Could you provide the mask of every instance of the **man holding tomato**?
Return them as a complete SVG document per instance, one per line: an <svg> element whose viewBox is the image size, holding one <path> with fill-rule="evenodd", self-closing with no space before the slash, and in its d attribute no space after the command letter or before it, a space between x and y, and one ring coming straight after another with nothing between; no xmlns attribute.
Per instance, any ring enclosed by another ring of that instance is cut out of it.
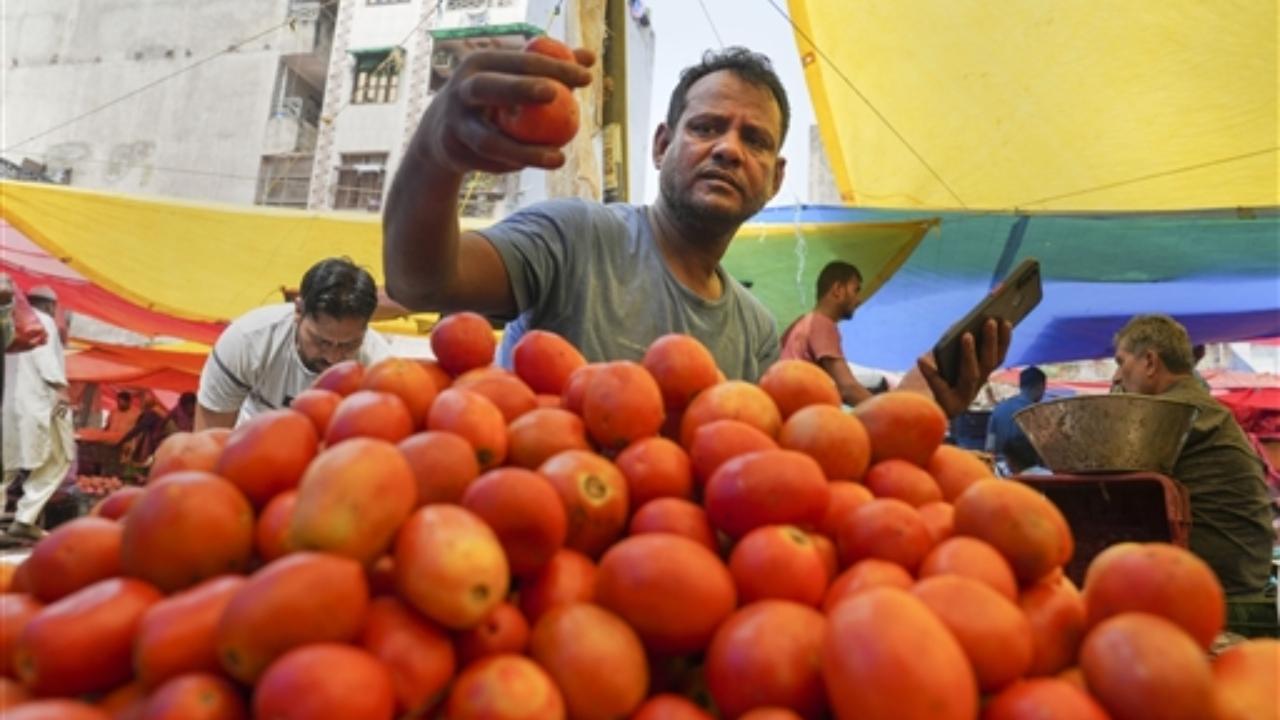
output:
<svg viewBox="0 0 1280 720"><path fill-rule="evenodd" d="M639 360L652 340L671 332L689 333L706 345L727 377L755 381L780 355L775 319L763 305L721 267L720 261L741 224L759 211L781 186L786 163L779 153L789 125L789 100L767 57L740 47L705 53L702 62L685 70L672 94L666 120L654 131L653 160L659 171L660 196L652 206L564 199L535 204L480 232L460 232L457 201L464 174L475 170L493 173L561 166L566 158L557 147L517 141L498 124L499 107L551 104L559 94L557 83L572 88L588 84L594 57L588 50L573 51L577 63L535 52L484 51L468 56L426 110L389 192L384 219L384 266L390 296L414 310L471 310L509 321L500 352L505 365L519 336L534 328L557 332L578 347L589 360ZM926 370L935 394L973 391L1003 356L1008 334L985 332L981 364L971 337L967 373L957 390Z"/></svg>

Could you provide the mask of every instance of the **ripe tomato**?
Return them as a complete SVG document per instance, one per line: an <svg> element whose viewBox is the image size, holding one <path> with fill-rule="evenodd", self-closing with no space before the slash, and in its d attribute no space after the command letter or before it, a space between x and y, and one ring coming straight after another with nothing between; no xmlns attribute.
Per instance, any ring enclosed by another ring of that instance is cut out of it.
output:
<svg viewBox="0 0 1280 720"><path fill-rule="evenodd" d="M360 718L364 720L392 720L395 709L395 696L390 672L385 665L363 649L335 643L316 643L297 648L285 654L269 666L255 689L253 703L255 717L288 720L322 720L326 718Z"/></svg>
<svg viewBox="0 0 1280 720"><path fill-rule="evenodd" d="M498 108L496 116L499 128L509 136L524 143L542 145L563 146L576 136L579 126L579 109L576 99L568 87L556 81L551 81L554 92L553 98L546 103L505 106Z"/></svg>
<svg viewBox="0 0 1280 720"><path fill-rule="evenodd" d="M578 603L556 607L543 615L534 629L530 644L530 655L549 673L563 693L569 716L583 720L625 717L643 701L649 684L647 659L640 639L629 625L616 615L594 604Z"/></svg>
<svg viewBox="0 0 1280 720"><path fill-rule="evenodd" d="M604 553L597 571L596 602L618 614L634 628L648 647L658 653L682 654L697 651L705 647L722 621L731 614L736 604L736 593L729 570L710 550L684 537L662 533L629 536Z"/></svg>
<svg viewBox="0 0 1280 720"><path fill-rule="evenodd" d="M429 342L440 366L455 378L468 370L492 364L496 343L491 324L482 316L473 312L458 312L442 318L431 331Z"/></svg>
<svg viewBox="0 0 1280 720"><path fill-rule="evenodd" d="M496 607L493 612L478 625L457 634L455 642L460 665L464 667L484 657L506 653L522 654L528 645L530 636L530 625L519 609L506 601Z"/></svg>
<svg viewBox="0 0 1280 720"><path fill-rule="evenodd" d="M790 600L812 607L818 606L822 601L829 579L827 567L818 547L804 531L792 525L768 525L751 530L735 546L729 558L729 566L740 600L744 604L766 599Z"/></svg>
<svg viewBox="0 0 1280 720"><path fill-rule="evenodd" d="M537 393L560 395L573 371L587 364L584 356L571 344L559 335L541 330L531 330L521 337L512 350L513 371Z"/></svg>
<svg viewBox="0 0 1280 720"><path fill-rule="evenodd" d="M453 720L562 720L565 716L565 705L563 697L553 680L538 664L523 656L511 654L501 654L485 658L465 669L458 677L450 694L445 716Z"/></svg>
<svg viewBox="0 0 1280 720"><path fill-rule="evenodd" d="M978 691L973 671L959 643L941 621L922 602L900 589L881 587L869 589L838 604L829 614L823 651L822 671L831 704L837 717L865 720L971 720L978 714Z"/></svg>
<svg viewBox="0 0 1280 720"><path fill-rule="evenodd" d="M764 600L741 608L719 627L708 650L706 664L708 686L724 718L736 718L751 710L768 706L785 707L810 720L823 717L827 707L821 674L821 655L826 622L820 613L809 607L783 600Z"/></svg>
<svg viewBox="0 0 1280 720"><path fill-rule="evenodd" d="M560 549L538 573L523 580L519 593L520 609L531 624L536 623L545 612L558 605L576 602L589 602L593 600L596 575L596 567L589 557L573 550Z"/></svg>
<svg viewBox="0 0 1280 720"><path fill-rule="evenodd" d="M404 713L415 715L429 710L454 676L457 664L454 646L448 633L394 597L378 597L371 602L361 641L362 646L388 668L399 709Z"/></svg>

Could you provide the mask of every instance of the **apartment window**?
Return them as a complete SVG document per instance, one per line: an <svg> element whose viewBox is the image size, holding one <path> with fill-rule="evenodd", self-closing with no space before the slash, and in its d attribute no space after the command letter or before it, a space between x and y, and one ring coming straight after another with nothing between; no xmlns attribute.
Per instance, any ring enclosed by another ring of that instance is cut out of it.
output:
<svg viewBox="0 0 1280 720"><path fill-rule="evenodd" d="M473 10L486 8L490 5L489 0L448 0L446 7L448 11L461 10Z"/></svg>
<svg viewBox="0 0 1280 720"><path fill-rule="evenodd" d="M260 205L284 207L305 208L307 205L313 156L308 154L264 155L261 162L255 202Z"/></svg>
<svg viewBox="0 0 1280 720"><path fill-rule="evenodd" d="M396 100L403 55L398 47L389 50L357 54L352 99L352 104L381 104L390 103Z"/></svg>
<svg viewBox="0 0 1280 720"><path fill-rule="evenodd" d="M337 184L334 205L334 209L361 210L375 212L380 210L383 189L385 181L387 153L363 153L361 154L342 154L337 176Z"/></svg>

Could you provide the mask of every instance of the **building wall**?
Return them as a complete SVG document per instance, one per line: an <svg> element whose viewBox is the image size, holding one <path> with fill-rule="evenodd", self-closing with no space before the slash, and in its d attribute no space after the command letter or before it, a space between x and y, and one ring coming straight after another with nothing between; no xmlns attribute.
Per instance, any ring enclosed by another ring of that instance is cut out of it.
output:
<svg viewBox="0 0 1280 720"><path fill-rule="evenodd" d="M335 133L334 162L344 153L388 152L388 168L395 167L399 162L400 141L404 128L406 106L409 93L407 72L402 70L395 102L385 104L352 104L350 100L351 87L349 77L346 95L341 101L343 108L334 123ZM367 5L360 1L353 7L352 24L346 58L332 57L331 62L347 62L349 75L354 73L353 56L361 51L398 46L406 51L405 69L409 60L407 53L417 32L426 34L426 29L419 26L423 3L419 0L404 3L385 5Z"/></svg>
<svg viewBox="0 0 1280 720"><path fill-rule="evenodd" d="M819 127L812 124L809 128L809 151L810 155L808 185L808 192L809 202L813 204L842 204L842 199L823 144Z"/></svg>
<svg viewBox="0 0 1280 720"><path fill-rule="evenodd" d="M629 14L626 39L627 55L628 124L629 128L628 166L629 202L642 203L646 197L645 179L651 160L653 128L649 126L650 120L651 104L655 102L666 104L667 98L652 98L654 61L656 44L654 32L642 3L631 3L632 8L640 8Z"/></svg>
<svg viewBox="0 0 1280 720"><path fill-rule="evenodd" d="M9 0L3 4L3 144L5 158L17 162L27 158L45 163L51 170L70 169L72 185L127 192L249 203L254 200L261 146L269 113L281 46L292 41L286 21L288 0ZM25 140L154 82L158 83L85 118L31 140ZM234 51L221 54L228 46L267 31ZM183 69L215 55L213 59L184 73Z"/></svg>
<svg viewBox="0 0 1280 720"><path fill-rule="evenodd" d="M363 0L8 0L0 4L5 37L2 122L4 159L20 164L27 159L45 163L51 174L69 168L71 185L129 193L251 204L257 199L264 156L273 156L297 179L299 203L318 209L332 208L338 189L338 169L344 155L387 153L384 195L406 144L431 95L423 95L431 73L410 73L414 61L430 57L434 44L430 31L478 27L535 28L564 39L583 34L571 21L581 2L603 3L607 0L567 0L559 13L554 12L561 0L415 0L374 6ZM653 30L633 16L627 33L631 199L640 202L649 151L648 112L654 49ZM405 55L396 101L384 104L351 104L356 52L388 47L402 47ZM500 180L508 191L507 200L491 208L495 216L556 194L599 192L598 182L583 184L541 171L530 170ZM288 93L279 84L280 67L288 54L294 67L311 64L308 74L323 101L307 123L281 111L280 102ZM329 57L298 60L314 44L315 22L289 22L290 13L323 3L335 14ZM595 151L583 153L583 163L601 163L597 115L584 107L583 132ZM21 141L114 100L120 101L77 122L27 142ZM228 46L250 38L256 38L226 53ZM262 181L279 191L284 181ZM155 86L120 99L151 82Z"/></svg>

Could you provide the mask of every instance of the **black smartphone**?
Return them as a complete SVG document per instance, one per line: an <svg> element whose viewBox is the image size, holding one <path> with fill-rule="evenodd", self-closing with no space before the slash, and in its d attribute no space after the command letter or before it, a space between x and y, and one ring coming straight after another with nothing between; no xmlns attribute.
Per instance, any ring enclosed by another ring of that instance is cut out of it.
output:
<svg viewBox="0 0 1280 720"><path fill-rule="evenodd" d="M1028 258L1011 271L1008 276L966 315L946 331L932 350L940 375L953 386L957 381L961 365L961 338L966 333L971 333L977 342L981 342L981 329L986 320L1008 321L1016 326L1042 299L1042 288L1039 262L1033 258Z"/></svg>

